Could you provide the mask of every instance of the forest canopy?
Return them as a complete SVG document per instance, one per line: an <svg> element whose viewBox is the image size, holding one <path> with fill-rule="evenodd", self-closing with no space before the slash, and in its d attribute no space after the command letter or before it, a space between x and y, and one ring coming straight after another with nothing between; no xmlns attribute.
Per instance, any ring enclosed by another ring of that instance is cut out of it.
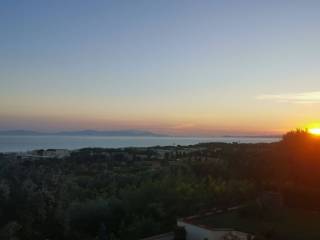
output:
<svg viewBox="0 0 320 240"><path fill-rule="evenodd" d="M70 156L63 158L44 158L23 157L13 154L0 154L0 239L38 240L49 239L83 239L136 239L173 230L177 218L197 213L209 208L222 208L250 202L266 190L276 191L282 193L286 206L316 210L320 210L320 139L304 130L297 130L285 134L279 143L247 144L208 143L191 146L115 149L89 148L73 151Z"/></svg>

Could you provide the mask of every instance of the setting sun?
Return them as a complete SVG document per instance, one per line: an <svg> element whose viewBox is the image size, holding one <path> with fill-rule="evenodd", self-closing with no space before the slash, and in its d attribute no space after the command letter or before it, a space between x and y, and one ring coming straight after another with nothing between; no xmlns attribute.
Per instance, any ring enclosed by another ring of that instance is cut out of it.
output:
<svg viewBox="0 0 320 240"><path fill-rule="evenodd" d="M314 135L320 135L320 128L310 128L312 129L308 129L308 132Z"/></svg>

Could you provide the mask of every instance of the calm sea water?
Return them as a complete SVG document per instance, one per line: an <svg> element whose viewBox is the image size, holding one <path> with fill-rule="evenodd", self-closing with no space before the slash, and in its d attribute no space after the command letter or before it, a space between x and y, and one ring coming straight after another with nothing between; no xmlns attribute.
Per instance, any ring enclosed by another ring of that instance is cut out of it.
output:
<svg viewBox="0 0 320 240"><path fill-rule="evenodd" d="M87 147L119 148L122 147L146 147L160 145L158 146L179 145L189 145L204 142L224 142L229 143L234 142L245 143L274 142L279 140L279 138L245 137L215 137L209 138L187 137L103 137L81 136L0 136L0 152L12 152L25 151L37 149L59 148L68 149L77 149Z"/></svg>

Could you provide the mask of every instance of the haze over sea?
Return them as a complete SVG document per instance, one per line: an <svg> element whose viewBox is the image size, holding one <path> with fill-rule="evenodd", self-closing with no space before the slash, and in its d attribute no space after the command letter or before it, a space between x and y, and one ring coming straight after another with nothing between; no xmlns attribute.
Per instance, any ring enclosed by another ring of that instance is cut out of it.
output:
<svg viewBox="0 0 320 240"><path fill-rule="evenodd" d="M233 143L231 142L245 143L274 142L280 139L276 137L126 137L122 136L117 137L103 136L55 136L49 135L47 136L0 136L0 152L16 152L33 150L38 149L46 149L50 148L63 149L78 149L88 147L116 148L129 147L141 147L179 145L190 145L205 142L220 142Z"/></svg>

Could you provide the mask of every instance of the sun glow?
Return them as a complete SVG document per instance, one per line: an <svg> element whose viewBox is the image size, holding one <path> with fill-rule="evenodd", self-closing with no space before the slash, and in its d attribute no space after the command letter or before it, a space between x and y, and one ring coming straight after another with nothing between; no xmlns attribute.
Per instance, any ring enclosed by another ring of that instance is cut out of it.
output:
<svg viewBox="0 0 320 240"><path fill-rule="evenodd" d="M320 137L320 128L311 128L307 130L309 131L308 132L314 135L319 135Z"/></svg>

